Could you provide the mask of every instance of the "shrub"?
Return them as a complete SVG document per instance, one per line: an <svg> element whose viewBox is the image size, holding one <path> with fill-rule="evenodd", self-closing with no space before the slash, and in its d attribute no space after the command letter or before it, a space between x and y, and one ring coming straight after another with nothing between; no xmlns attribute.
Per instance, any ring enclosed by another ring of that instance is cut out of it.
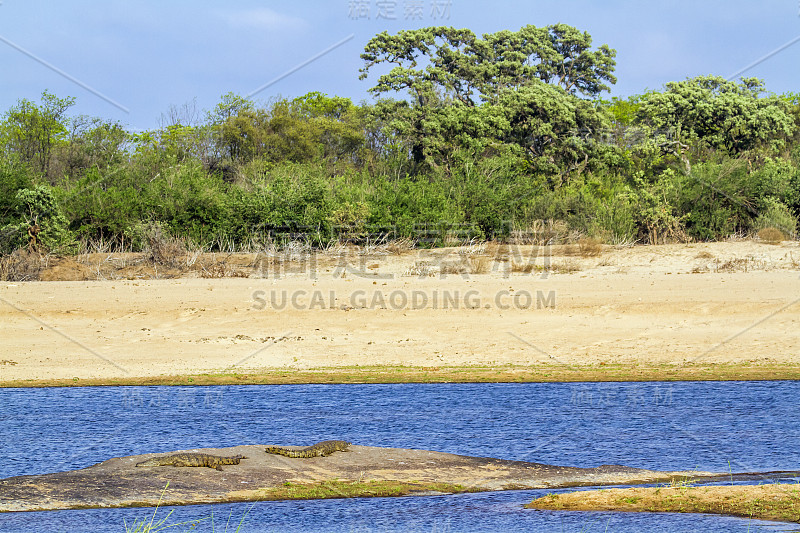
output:
<svg viewBox="0 0 800 533"><path fill-rule="evenodd" d="M778 244L784 240L785 240L785 236L780 230L771 227L762 229L758 233L758 238L762 241L768 244Z"/></svg>
<svg viewBox="0 0 800 533"><path fill-rule="evenodd" d="M520 263L513 261L511 265L511 273L531 273L535 266L533 263Z"/></svg>
<svg viewBox="0 0 800 533"><path fill-rule="evenodd" d="M594 257L600 255L603 249L602 242L596 238L582 238L578 240L578 245L579 255L582 257Z"/></svg>
<svg viewBox="0 0 800 533"><path fill-rule="evenodd" d="M491 267L492 262L490 258L486 256L474 256L469 258L469 262L471 273L476 274L485 274L489 272Z"/></svg>
<svg viewBox="0 0 800 533"><path fill-rule="evenodd" d="M762 209L752 225L755 230L776 229L783 235L795 236L797 227L797 220L786 205L771 197L767 197L762 200Z"/></svg>
<svg viewBox="0 0 800 533"><path fill-rule="evenodd" d="M186 265L187 254L187 250L184 242L170 235L158 224L147 224L139 228L146 243L146 248L149 258L154 264L175 268Z"/></svg>
<svg viewBox="0 0 800 533"><path fill-rule="evenodd" d="M68 228L68 222L58 205L51 189L45 186L38 186L32 189L20 189L16 195L16 199L20 216L27 222L17 225L17 238L22 230L27 231L27 226L35 224L42 228L38 235L42 246L49 252L67 254L76 253L78 249L78 244L73 233Z"/></svg>

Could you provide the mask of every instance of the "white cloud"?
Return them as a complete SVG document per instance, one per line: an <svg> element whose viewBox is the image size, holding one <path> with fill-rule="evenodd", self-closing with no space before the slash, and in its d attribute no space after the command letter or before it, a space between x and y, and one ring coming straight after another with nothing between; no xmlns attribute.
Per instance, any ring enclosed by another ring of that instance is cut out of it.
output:
<svg viewBox="0 0 800 533"><path fill-rule="evenodd" d="M265 30L300 30L305 29L308 25L303 19L280 13L268 8L258 8L246 10L228 10L218 12L219 16L231 26L237 28L253 28Z"/></svg>

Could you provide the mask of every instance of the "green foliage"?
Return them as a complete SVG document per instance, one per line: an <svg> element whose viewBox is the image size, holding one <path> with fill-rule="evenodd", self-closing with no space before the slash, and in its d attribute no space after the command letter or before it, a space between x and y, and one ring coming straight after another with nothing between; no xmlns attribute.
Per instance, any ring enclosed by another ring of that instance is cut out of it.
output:
<svg viewBox="0 0 800 533"><path fill-rule="evenodd" d="M750 228L754 217L758 215L756 194L744 160L729 160L722 163L704 162L695 166L690 174L672 173L678 194L673 203L683 215L686 231L690 237L700 240L712 240L726 237L738 233L746 233Z"/></svg>
<svg viewBox="0 0 800 533"><path fill-rule="evenodd" d="M143 211L155 220L163 222L172 234L189 238L193 242L204 246L215 241L218 237L224 217L224 202L227 186L217 175L208 175L198 161L191 161L167 170L163 175L153 180L143 192Z"/></svg>
<svg viewBox="0 0 800 533"><path fill-rule="evenodd" d="M40 105L25 99L20 100L5 114L2 126L2 143L7 153L15 153L22 162L29 164L34 169L44 175L48 175L52 155L55 147L65 142L68 134L67 111L75 102L75 98L66 98L60 99L45 90L41 96Z"/></svg>
<svg viewBox="0 0 800 533"><path fill-rule="evenodd" d="M213 250L260 250L277 242L302 239L312 245L325 245L333 239L361 242L404 236L429 247L484 238L505 239L514 231L549 226L555 234L596 236L606 242L660 242L716 239L772 227L795 236L800 208L800 102L796 93L766 97L760 80L732 82L711 75L670 83L663 90L604 101L598 96L614 82L615 52L606 46L594 48L587 33L562 24L475 36L471 31L440 27L379 34L366 45L362 78L385 67L371 91L381 98L370 105L319 92L262 104L228 92L210 112L172 110L164 125L151 131L131 133L114 121L66 114L74 100L44 93L39 104L22 99L6 113L0 126L0 253L27 245L27 227L38 222L44 245L52 251L74 251L76 241L137 251L147 247L154 228L177 243ZM389 93L400 91L407 99L389 98Z"/></svg>
<svg viewBox="0 0 800 533"><path fill-rule="evenodd" d="M559 23L545 28L527 26L516 32L503 31L478 38L470 30L438 27L402 31L393 36L384 31L368 43L362 56L366 64L361 70L363 80L376 65L384 63L397 64L388 74L381 75L371 91L375 94L408 90L411 102L380 101L376 107L379 116L385 118L389 135L398 139L413 154L413 174L430 169L449 173L465 160L510 153L522 154L531 161L533 170L554 173L567 166L566 173L585 170L597 150L596 143L581 138L578 134L595 133L604 127L605 117L598 108L576 97L575 93L595 95L609 88L604 82L614 83L614 51L605 46L591 52L591 36ZM420 56L430 63L422 69L418 63Z"/></svg>
<svg viewBox="0 0 800 533"><path fill-rule="evenodd" d="M0 226L13 221L19 221L19 208L16 195L20 189L31 188L33 184L30 172L27 166L22 164L14 157L2 157L0 160Z"/></svg>
<svg viewBox="0 0 800 533"><path fill-rule="evenodd" d="M794 132L794 124L785 101L773 96L762 98L758 97L764 90L763 82L754 78L743 79L739 83L716 76L700 76L681 82L669 82L664 93L649 93L638 109L639 117L643 122L662 132L669 132L675 142L662 144L665 149L682 153L691 145L698 142L731 155L736 155L763 146L775 149L783 146L784 140Z"/></svg>
<svg viewBox="0 0 800 533"><path fill-rule="evenodd" d="M605 153L614 149L600 142L599 134L607 129L609 125L607 116L590 102L572 97L557 87L541 83L535 83L514 91L507 91L500 95L499 106L509 125L506 139L522 149L529 160L534 171L550 174L566 175L575 170L581 172L587 169L598 168L602 163Z"/></svg>
<svg viewBox="0 0 800 533"><path fill-rule="evenodd" d="M681 216L676 208L676 198L680 193L683 184L682 176L671 169L668 169L652 180L645 180L640 174L633 176L633 181L636 186L636 219L639 229L639 237L651 244L659 244L683 239L682 223L686 215Z"/></svg>
<svg viewBox="0 0 800 533"><path fill-rule="evenodd" d="M477 106L481 100L491 101L507 89L518 89L536 80L561 86L569 94L580 93L594 96L609 88L604 82L616 83L616 79L613 75L616 52L605 45L595 51L591 50L592 38L588 35L562 23L542 28L526 26L515 32L505 30L478 38L471 30L448 27L431 27L414 30L403 30L394 35L382 32L369 41L361 57L365 63L361 71L361 79L366 78L370 70L377 65L387 63L397 65L388 73L380 76L376 86L370 90L376 95L388 92L408 90L418 105L427 106L442 98L438 94L471 107ZM423 69L417 63L422 57L430 64Z"/></svg>
<svg viewBox="0 0 800 533"><path fill-rule="evenodd" d="M30 189L20 189L16 192L15 201L18 218L22 222L7 224L0 232L5 236L1 244L4 248L2 252L7 253L26 244L28 227L37 224L41 229L38 237L45 250L53 253L64 254L74 253L78 250L74 234L68 228L69 223L61 210L51 189L45 186L38 186Z"/></svg>
<svg viewBox="0 0 800 533"><path fill-rule="evenodd" d="M222 219L221 229L224 234L234 237L236 241L255 245L273 240L283 241L295 238L306 238L316 245L325 242L332 236L334 203L331 183L324 176L324 168L319 165L286 163L281 165L260 165L258 172L253 172L256 164L250 166L251 177L246 190L238 187L231 188L226 196L224 207L226 212Z"/></svg>
<svg viewBox="0 0 800 533"><path fill-rule="evenodd" d="M142 193L142 184L138 184L136 178L124 169L118 167L115 171L103 172L95 168L87 170L85 176L68 184L64 183L61 201L64 211L70 221L70 226L78 238L87 241L116 243L123 248L132 241L133 229L146 214L145 197Z"/></svg>
<svg viewBox="0 0 800 533"><path fill-rule="evenodd" d="M774 228L779 230L785 235L794 238L797 233L797 227L798 221L787 206L775 198L769 197L761 199L759 207L759 213L752 226L755 231L767 228Z"/></svg>
<svg viewBox="0 0 800 533"><path fill-rule="evenodd" d="M611 100L597 99L596 103L610 112L612 119L616 125L623 126L629 126L634 124L637 119L642 102L646 95L633 95L626 99L618 97L612 97Z"/></svg>

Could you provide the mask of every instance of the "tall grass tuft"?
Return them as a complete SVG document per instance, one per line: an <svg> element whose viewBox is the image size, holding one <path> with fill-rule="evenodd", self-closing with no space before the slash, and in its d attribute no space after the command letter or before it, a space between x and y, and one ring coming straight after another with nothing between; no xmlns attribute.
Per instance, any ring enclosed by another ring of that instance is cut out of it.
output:
<svg viewBox="0 0 800 533"><path fill-rule="evenodd" d="M168 482L162 492L157 505L149 519L135 520L130 526L123 520L126 533L153 533L182 526L188 526L188 530L194 530L199 523L207 520L211 520L212 528L212 533L216 531L213 512L210 517L171 524L167 524L167 521L174 511L173 509L163 518L156 522L155 518L169 484ZM233 533L241 533L245 518L256 503L253 503L242 516L237 525ZM226 522L224 532L228 532L231 522L232 510Z"/></svg>
<svg viewBox="0 0 800 533"><path fill-rule="evenodd" d="M786 239L785 235L778 228L770 227L761 229L758 233L758 239L767 244L779 244Z"/></svg>

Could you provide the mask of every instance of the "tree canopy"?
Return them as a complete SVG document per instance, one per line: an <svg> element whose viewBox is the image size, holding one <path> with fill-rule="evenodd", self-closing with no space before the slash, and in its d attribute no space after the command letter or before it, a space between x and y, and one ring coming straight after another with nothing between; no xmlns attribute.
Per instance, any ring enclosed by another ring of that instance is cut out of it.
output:
<svg viewBox="0 0 800 533"><path fill-rule="evenodd" d="M596 96L616 82L614 74L616 52L605 44L593 51L591 35L564 24L558 24L540 28L528 25L515 32L505 30L477 37L471 30L448 27L431 27L414 30L403 30L394 35L382 32L369 41L361 57L365 62L360 75L363 80L375 66L384 63L395 65L388 73L380 75L376 85L370 90L376 95L394 91L408 91L420 105L429 105L434 101L448 98L469 106L476 106L482 101L494 102L507 89L515 90L537 81L560 86L566 93Z"/></svg>
<svg viewBox="0 0 800 533"><path fill-rule="evenodd" d="M594 96L609 88L606 82L614 83L615 52L605 45L594 51L590 35L562 23L542 28L528 25L516 32L502 31L477 37L471 30L437 27L401 31L396 36L383 32L370 41L361 57L366 62L360 73L363 80L375 66L384 63L397 65L381 77L371 91L376 95L407 90L412 101L385 101L377 105L390 126L408 145L418 170L428 166L450 168L457 154L465 151L470 158L512 151L524 156L534 169L556 172L563 168L571 170L576 157L569 145L576 145L576 132L597 132L605 122L602 111L580 99L577 95ZM587 164L586 153L577 158ZM579 141L585 148L591 143Z"/></svg>
<svg viewBox="0 0 800 533"><path fill-rule="evenodd" d="M671 133L677 141L687 146L697 141L703 142L709 147L722 150L734 155L771 143L778 148L793 132L795 127L788 102L776 96L760 97L765 91L763 82L754 78L746 78L738 82L727 80L718 76L700 76L683 81L666 83L666 91L649 93L638 108L638 119L658 130Z"/></svg>

